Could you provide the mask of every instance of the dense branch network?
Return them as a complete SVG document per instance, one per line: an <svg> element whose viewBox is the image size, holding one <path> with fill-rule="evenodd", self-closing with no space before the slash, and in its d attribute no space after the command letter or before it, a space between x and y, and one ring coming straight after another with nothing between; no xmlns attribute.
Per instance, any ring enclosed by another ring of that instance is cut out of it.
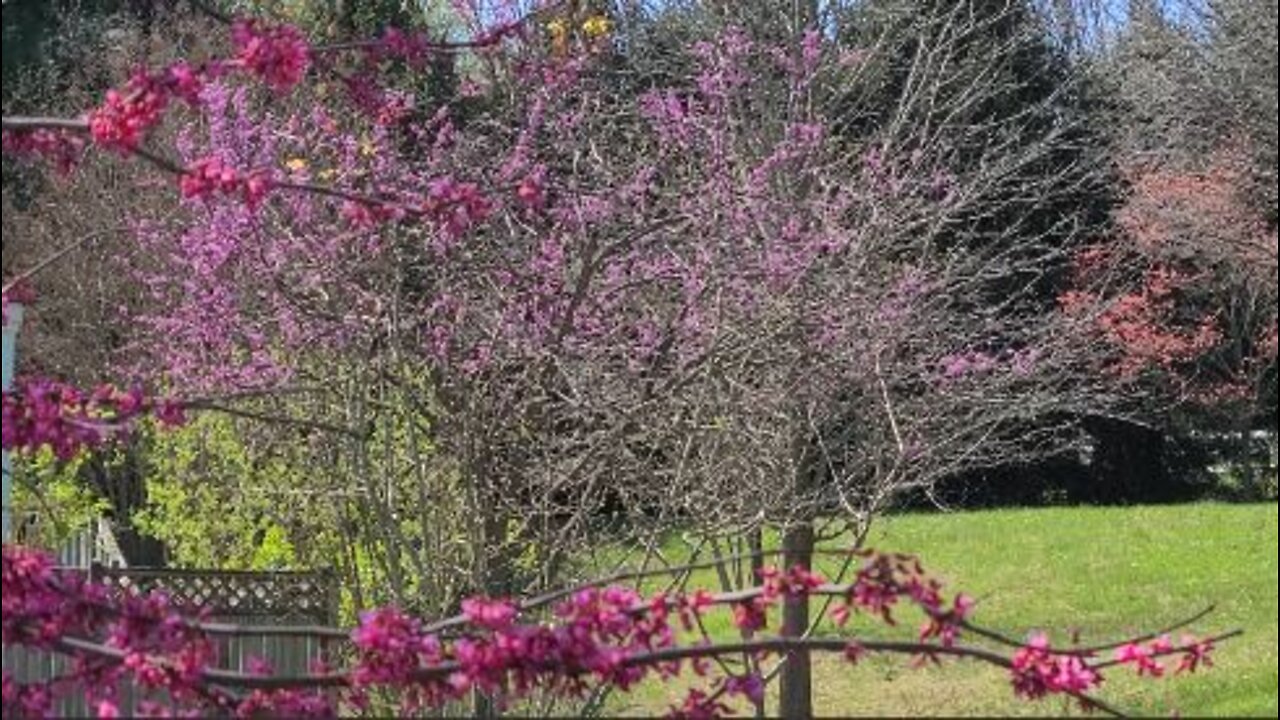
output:
<svg viewBox="0 0 1280 720"><path fill-rule="evenodd" d="M602 18L535 25L536 13L452 45L393 30L373 41L314 46L294 27L233 19L230 57L139 72L82 119L4 117L5 154L43 158L71 171L90 147L134 157L176 177L185 211L204 219L174 232L159 219L136 223L143 251L179 264L147 278L162 310L138 321L153 335L165 371L149 378L188 396L278 388L300 370L278 360L280 347L317 357L340 347L389 348L375 366L388 375L404 353L428 374L437 436L492 527L525 515L551 556L616 492L629 507L724 528L811 520L824 513L866 517L899 493L959 471L1057 451L1072 441L1067 418L1110 404L1125 386L1098 379L1100 344L1092 333L1103 296L1061 314L1037 292L1064 263L1057 227L1013 244L1027 207L1024 169L1056 153L1063 129L1055 127L998 161L964 165L928 123L912 121L926 107L960 115L976 98L909 75L898 111L872 139L854 143L837 122L841 83L867 71L858 54L833 50L816 29L779 44L730 27L689 49L683 75L621 101L605 69L610 24ZM211 639L219 630L158 597L122 597L53 569L47 557L5 546L4 642L64 652L75 659L71 676L29 687L5 678L5 708L38 715L74 683L86 684L99 715L113 714L120 682L160 691L191 708L322 716L357 707L382 688L398 691L409 709L438 706L476 690L514 701L537 692L576 698L599 686L627 689L646 678L709 672L708 659L831 650L855 661L867 652L975 659L1007 669L1018 696L1069 695L1093 709L1117 712L1090 695L1113 662L1153 677L1166 674L1160 657L1180 656L1179 672L1198 669L1221 636L1175 641L1149 636L1101 650L1053 646L1044 635L1018 642L970 624L967 597L949 599L910 557L870 555L850 583L832 583L801 568L760 573L756 587L725 593L640 595L629 588L592 584L550 601L549 615L511 601L472 597L459 617L430 624L395 608L370 610L350 634L355 663L295 678L217 670ZM202 404L108 386L89 392L37 378L4 393L4 449L52 449L63 459L100 447L149 415L174 426ZM419 64L434 54L466 52L510 61L488 87L497 116L463 123L449 103L425 113L375 79L383 63ZM900 641L768 636L769 615L782 601L829 597L836 626L864 613L892 623L896 605L915 606L927 619L917 638ZM311 75L339 84L364 115L350 122L316 108L273 123L258 117L235 83L246 77L280 100ZM759 703L765 678L748 673L712 678L672 712L681 717L719 716L733 696ZM922 44L952 51L990 20L943 13ZM182 131L172 158L150 146L163 120L184 103L207 127ZM716 608L731 612L743 642L712 643L699 619ZM1065 171L1042 180L1034 191L1051 198L1082 180ZM1017 119L982 123L1003 139L1030 133ZM950 67L947 54L922 52L911 73ZM997 214L1011 221L985 236L972 229ZM1004 646L1002 651L957 642L965 633ZM1004 93L1005 85L969 84L972 93ZM338 57L353 58L362 72L348 75Z"/></svg>

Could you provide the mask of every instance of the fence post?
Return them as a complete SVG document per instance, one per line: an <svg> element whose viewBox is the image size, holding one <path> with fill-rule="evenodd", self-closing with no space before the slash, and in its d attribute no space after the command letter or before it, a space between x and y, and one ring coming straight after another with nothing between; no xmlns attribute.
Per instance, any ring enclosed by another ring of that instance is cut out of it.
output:
<svg viewBox="0 0 1280 720"><path fill-rule="evenodd" d="M339 627L340 620L341 600L337 573L331 567L320 571L321 582L323 582L324 606L320 625L328 627ZM335 655L338 649L334 647L332 640L323 635L319 640L319 648L318 659L326 668L337 664ZM337 708L340 697L335 687L326 691L331 706Z"/></svg>
<svg viewBox="0 0 1280 720"><path fill-rule="evenodd" d="M23 308L20 304L14 303L7 308L7 317L3 329L3 391L8 392L12 387L17 348L17 338L23 319ZM11 526L12 471L9 453L6 450L3 454L3 542L12 541Z"/></svg>

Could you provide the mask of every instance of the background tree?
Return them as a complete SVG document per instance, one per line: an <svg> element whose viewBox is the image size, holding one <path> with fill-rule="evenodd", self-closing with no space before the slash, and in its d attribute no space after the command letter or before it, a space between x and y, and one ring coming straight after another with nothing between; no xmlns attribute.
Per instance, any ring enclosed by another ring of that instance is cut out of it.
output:
<svg viewBox="0 0 1280 720"><path fill-rule="evenodd" d="M1111 422L1099 429L1099 459L1116 477L1145 478L1138 492L1146 496L1159 487L1167 498L1197 490L1187 479L1198 477L1209 461L1187 436L1208 427L1275 428L1274 272L1276 255L1274 190L1276 114L1266 102L1274 95L1276 67L1268 46L1275 46L1276 4L1223 2L1133 3L1130 22L1095 54L1094 75L1113 101L1103 112L1128 198L1115 215L1122 251L1137 251L1154 274L1146 289L1131 296L1129 309L1119 308L1136 364L1147 369L1151 387L1164 398L1146 414L1158 420L1149 428Z"/></svg>

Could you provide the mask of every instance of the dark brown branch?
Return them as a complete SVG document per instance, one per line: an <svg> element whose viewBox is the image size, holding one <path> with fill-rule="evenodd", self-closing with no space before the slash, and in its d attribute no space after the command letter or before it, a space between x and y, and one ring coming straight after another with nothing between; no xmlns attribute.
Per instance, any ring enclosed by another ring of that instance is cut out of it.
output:
<svg viewBox="0 0 1280 720"><path fill-rule="evenodd" d="M363 440L367 437L365 432L320 421L307 419L276 416L214 403L186 404L186 409L217 412L232 416L250 420L296 427L346 436L358 440Z"/></svg>
<svg viewBox="0 0 1280 720"><path fill-rule="evenodd" d="M1145 642L1189 626L1213 613L1216 609L1216 605L1211 605L1196 614L1165 627L1130 639L1091 646L1072 648L1054 648L1050 650L1051 654L1087 657L1131 643ZM1025 644L1005 634L975 625L967 621L963 621L958 625L963 629L984 638L1005 646L1017 648L1025 646Z"/></svg>
<svg viewBox="0 0 1280 720"><path fill-rule="evenodd" d="M89 128L88 120L78 119L47 117L15 116L4 116L0 121L0 125L5 130L20 132L44 129L49 130L58 130L72 132L87 132Z"/></svg>

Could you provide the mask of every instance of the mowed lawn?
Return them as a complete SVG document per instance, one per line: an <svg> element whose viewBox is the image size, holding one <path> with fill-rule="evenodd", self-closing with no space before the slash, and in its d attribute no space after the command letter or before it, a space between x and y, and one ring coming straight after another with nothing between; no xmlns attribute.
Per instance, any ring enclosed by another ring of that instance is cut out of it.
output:
<svg viewBox="0 0 1280 720"><path fill-rule="evenodd" d="M961 589L981 599L975 621L1019 636L1038 628L1059 629L1058 641L1077 628L1084 642L1108 640L1168 625L1214 603L1218 610L1195 628L1203 632L1242 628L1246 634L1221 646L1215 657L1216 667L1207 673L1152 681L1135 679L1130 670L1112 671L1100 695L1129 713L1152 716L1277 716L1277 504L1250 505L1203 504L1120 508L1065 508L903 515L883 519L870 541L875 548L916 553L953 590ZM1015 700L1003 671L972 664L948 663L942 667L912 668L907 657L872 658L852 667L836 658L819 657L816 661L816 710L823 716L878 715L1080 715L1079 710L1057 699L1036 704ZM689 685L679 681L670 684L650 683L607 701L607 715L663 715ZM889 637L894 630L864 623L853 630L864 637ZM735 633L725 619L712 623L712 633L727 638ZM907 616L897 634L911 636L918 618ZM714 576L705 576L705 586L714 587Z"/></svg>

